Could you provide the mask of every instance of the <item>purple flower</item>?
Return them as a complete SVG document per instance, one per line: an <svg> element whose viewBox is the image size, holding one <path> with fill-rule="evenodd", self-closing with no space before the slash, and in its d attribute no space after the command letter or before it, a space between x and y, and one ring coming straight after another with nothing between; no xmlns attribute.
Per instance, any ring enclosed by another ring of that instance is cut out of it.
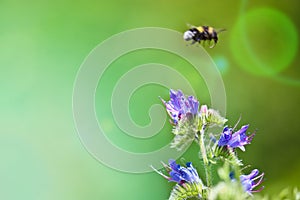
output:
<svg viewBox="0 0 300 200"><path fill-rule="evenodd" d="M243 126L242 126L240 130L239 130L234 133L232 128L225 127L222 132L220 138L218 142L218 146L228 146L232 148L236 148L237 147L241 149L243 151L245 151L244 145L249 144L251 144L250 143L254 136L254 133L248 136L246 134L247 128L248 130L249 125L245 125Z"/></svg>
<svg viewBox="0 0 300 200"><path fill-rule="evenodd" d="M241 175L240 178L241 183L245 191L249 193L250 194L254 192L259 192L264 188L263 186L260 188L256 190L252 190L256 187L261 183L263 179L264 173L263 173L259 175L258 176L259 172L257 169L255 169L248 175ZM259 179L258 180L258 181L255 180Z"/></svg>
<svg viewBox="0 0 300 200"><path fill-rule="evenodd" d="M183 167L178 164L176 164L176 161L172 159L169 160L169 165L165 165L165 167L169 172L170 177L165 175L153 168L154 170L165 178L169 180L169 181L176 182L182 185L182 184L187 183L202 183L195 168L193 167L191 162L187 162L186 165L186 167Z"/></svg>
<svg viewBox="0 0 300 200"><path fill-rule="evenodd" d="M162 99L162 100L166 107L166 109L169 115L172 119L174 124L177 124L179 120L180 120L186 116L187 115L196 115L198 111L199 105L199 101L192 96L186 97L185 96L180 90L176 91L175 91L171 89L170 92L170 100L167 102Z"/></svg>

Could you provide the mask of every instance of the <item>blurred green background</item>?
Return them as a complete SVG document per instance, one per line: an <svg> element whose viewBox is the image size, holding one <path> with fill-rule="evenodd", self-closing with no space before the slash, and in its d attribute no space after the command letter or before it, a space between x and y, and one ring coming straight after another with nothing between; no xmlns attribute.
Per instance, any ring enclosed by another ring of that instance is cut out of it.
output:
<svg viewBox="0 0 300 200"><path fill-rule="evenodd" d="M30 1L0 0L0 86L1 90L0 109L1 116L0 149L0 199L45 199L73 199L167 199L172 185L155 173L139 174L122 173L104 166L90 155L82 145L76 131L72 113L72 98L73 84L81 64L90 51L97 45L114 34L133 28L151 26L168 28L183 32L187 29L186 23L198 25L206 24L219 28L224 28L228 30L220 34L220 41L214 49L206 49L216 63L222 74L227 93L227 116L230 125L234 125L241 114L241 124L250 123L250 130L254 131L257 127L258 132L251 145L246 147L247 151L239 154L246 163L265 172L264 193L274 194L286 186L300 186L300 139L299 128L300 103L299 34L300 29L299 10L300 4L299 0L285 1L245 1L241 0L215 1L190 0L182 1L167 0L163 1L148 0L142 1ZM117 60L105 74L103 82L99 85L96 96L98 118L111 115L107 99L116 80L129 69L139 64L153 62L164 63L179 70L189 78L201 102L209 104L209 95L201 78L194 77L191 68L179 58L166 52L151 50L142 50L124 56ZM138 124L143 125L149 123L148 110L152 104L159 103L157 96L168 98L168 89L155 85L146 85L135 92L130 101L131 114ZM113 124L108 136L114 143L129 151L146 152L168 143L172 138L170 125L166 124L160 134L151 141L139 140L126 136ZM197 147L193 146L183 157L197 163L196 153ZM101 112L102 107L107 110Z"/></svg>

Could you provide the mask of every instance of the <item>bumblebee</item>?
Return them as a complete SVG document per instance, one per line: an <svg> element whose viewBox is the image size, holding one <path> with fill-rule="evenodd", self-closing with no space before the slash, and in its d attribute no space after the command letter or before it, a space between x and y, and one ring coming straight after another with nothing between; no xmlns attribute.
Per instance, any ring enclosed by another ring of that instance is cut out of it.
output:
<svg viewBox="0 0 300 200"><path fill-rule="evenodd" d="M222 30L216 31L213 27L207 26L201 26L197 27L191 26L191 28L187 31L185 32L183 36L184 40L188 41L192 40L192 41L191 45L197 42L201 44L201 41L206 42L204 41L209 41L210 44L212 39L214 42L214 44L209 47L212 48L217 44L218 40L218 33L222 31L225 31L225 29L220 29Z"/></svg>

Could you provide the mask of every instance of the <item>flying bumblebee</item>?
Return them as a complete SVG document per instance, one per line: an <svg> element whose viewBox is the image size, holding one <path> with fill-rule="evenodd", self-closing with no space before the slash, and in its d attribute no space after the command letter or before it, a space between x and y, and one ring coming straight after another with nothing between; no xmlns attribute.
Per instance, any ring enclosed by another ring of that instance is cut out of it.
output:
<svg viewBox="0 0 300 200"><path fill-rule="evenodd" d="M213 27L207 26L201 26L197 27L193 26L190 25L190 29L189 30L185 32L183 36L184 40L188 41L192 40L192 41L191 45L197 42L198 42L200 45L202 40L204 44L205 41L208 41L210 44L212 39L214 42L214 44L209 47L212 48L217 44L218 40L218 33L219 33L226 30L224 29L223 29L216 31Z"/></svg>

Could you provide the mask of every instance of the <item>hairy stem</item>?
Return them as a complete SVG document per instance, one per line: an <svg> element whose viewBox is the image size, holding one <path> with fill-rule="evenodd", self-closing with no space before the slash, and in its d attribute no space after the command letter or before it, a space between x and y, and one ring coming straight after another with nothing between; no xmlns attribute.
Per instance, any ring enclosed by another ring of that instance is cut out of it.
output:
<svg viewBox="0 0 300 200"><path fill-rule="evenodd" d="M206 126L204 125L203 125L200 131L200 135L199 142L200 150L202 157L204 165L205 174L206 176L206 181L207 187L210 187L212 183L210 182L212 182L211 178L212 180L211 173L211 167L209 162L207 156L206 148L204 142L204 135Z"/></svg>

